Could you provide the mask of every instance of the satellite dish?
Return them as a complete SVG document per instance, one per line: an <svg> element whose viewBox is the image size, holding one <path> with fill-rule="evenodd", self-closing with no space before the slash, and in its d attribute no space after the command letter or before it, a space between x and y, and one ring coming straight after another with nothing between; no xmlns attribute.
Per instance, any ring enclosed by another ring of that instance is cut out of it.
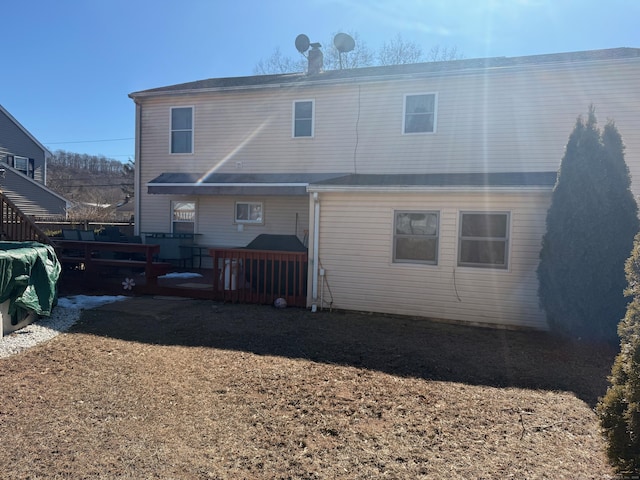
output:
<svg viewBox="0 0 640 480"><path fill-rule="evenodd" d="M296 37L295 42L296 49L302 54L307 51L310 45L310 41L308 37L304 34L301 34Z"/></svg>
<svg viewBox="0 0 640 480"><path fill-rule="evenodd" d="M355 46L355 42L353 38L349 35L345 33L337 33L334 38L334 45L340 53L345 53L349 52L353 50Z"/></svg>

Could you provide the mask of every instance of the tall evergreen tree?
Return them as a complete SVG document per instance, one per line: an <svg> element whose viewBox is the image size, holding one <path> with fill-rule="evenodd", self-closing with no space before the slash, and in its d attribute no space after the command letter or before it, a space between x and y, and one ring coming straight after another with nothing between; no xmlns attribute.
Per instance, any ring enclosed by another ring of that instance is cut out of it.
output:
<svg viewBox="0 0 640 480"><path fill-rule="evenodd" d="M637 235L632 253L626 264L628 286L626 293L631 299L625 317L619 326L618 331L620 338L620 351L615 360L609 380L611 384L597 409L604 435L607 441L607 454L611 462L620 473L636 473L640 471L640 235Z"/></svg>
<svg viewBox="0 0 640 480"><path fill-rule="evenodd" d="M616 326L625 313L626 303L623 293L625 286L624 264L632 249L634 236L640 228L637 205L630 188L630 175L624 159L624 148L621 136L612 121L608 123L602 133L598 127L594 109L591 105L586 121L579 117L569 138L561 164L546 221L547 231L543 238L538 273L540 303L553 330L565 336L612 340L616 339Z"/></svg>

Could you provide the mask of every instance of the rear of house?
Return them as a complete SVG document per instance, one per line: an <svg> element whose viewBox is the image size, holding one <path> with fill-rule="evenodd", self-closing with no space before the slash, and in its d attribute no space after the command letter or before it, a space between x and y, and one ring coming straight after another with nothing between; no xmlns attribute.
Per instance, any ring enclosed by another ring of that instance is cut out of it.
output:
<svg viewBox="0 0 640 480"><path fill-rule="evenodd" d="M193 232L198 243L215 246L243 247L261 233L295 235L309 247L308 306L385 312L508 326L547 328L538 306L536 268L545 219L558 166L575 119L593 104L600 119L614 118L627 146L627 161L633 176L640 179L640 90L636 81L640 72L640 57L637 48L526 57L470 60L301 74L213 79L133 93L137 115L136 215L139 232Z"/></svg>

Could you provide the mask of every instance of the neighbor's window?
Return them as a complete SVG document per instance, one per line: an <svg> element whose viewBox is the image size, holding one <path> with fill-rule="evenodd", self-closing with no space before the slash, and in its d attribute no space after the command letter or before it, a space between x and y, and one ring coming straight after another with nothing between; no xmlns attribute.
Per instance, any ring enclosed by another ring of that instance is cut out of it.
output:
<svg viewBox="0 0 640 480"><path fill-rule="evenodd" d="M293 137L313 137L314 131L314 100L306 100L304 101L298 101L294 102L293 111Z"/></svg>
<svg viewBox="0 0 640 480"><path fill-rule="evenodd" d="M172 233L195 233L196 203L191 201L172 201Z"/></svg>
<svg viewBox="0 0 640 480"><path fill-rule="evenodd" d="M171 107L171 153L193 153L193 107Z"/></svg>
<svg viewBox="0 0 640 480"><path fill-rule="evenodd" d="M235 223L254 223L259 224L263 223L263 206L262 202L235 202Z"/></svg>
<svg viewBox="0 0 640 480"><path fill-rule="evenodd" d="M403 133L407 134L420 133L432 133L435 131L436 115L436 94L432 93L428 94L417 94L405 95L404 100L404 108Z"/></svg>
<svg viewBox="0 0 640 480"><path fill-rule="evenodd" d="M14 156L14 168L20 171L26 175L28 174L29 170L29 159L25 157L19 156Z"/></svg>
<svg viewBox="0 0 640 480"><path fill-rule="evenodd" d="M31 178L34 178L34 160L26 157L14 155L7 155L5 158L5 162L12 167Z"/></svg>
<svg viewBox="0 0 640 480"><path fill-rule="evenodd" d="M413 211L395 211L393 261L400 263L420 263L437 264L439 233L439 212Z"/></svg>
<svg viewBox="0 0 640 480"><path fill-rule="evenodd" d="M472 212L462 212L460 219L460 227L458 265L463 266L498 268L506 269L508 256L509 213L503 212L480 213Z"/></svg>

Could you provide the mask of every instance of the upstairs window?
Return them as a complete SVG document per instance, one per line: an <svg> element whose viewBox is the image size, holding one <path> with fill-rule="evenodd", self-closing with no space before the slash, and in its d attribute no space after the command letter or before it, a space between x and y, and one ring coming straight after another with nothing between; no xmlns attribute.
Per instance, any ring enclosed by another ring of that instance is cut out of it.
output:
<svg viewBox="0 0 640 480"><path fill-rule="evenodd" d="M397 263L416 263L437 264L439 233L439 212L415 211L395 211L394 232L394 240L393 261Z"/></svg>
<svg viewBox="0 0 640 480"><path fill-rule="evenodd" d="M14 168L26 175L28 175L29 169L29 159L25 157L19 156L15 156L14 159Z"/></svg>
<svg viewBox="0 0 640 480"><path fill-rule="evenodd" d="M295 101L293 107L293 138L304 137L313 137L314 133L314 100L306 100L304 101Z"/></svg>
<svg viewBox="0 0 640 480"><path fill-rule="evenodd" d="M509 234L509 213L488 213L462 212L460 220L460 227L458 265L463 266L496 268L507 269Z"/></svg>
<svg viewBox="0 0 640 480"><path fill-rule="evenodd" d="M193 153L193 107L171 107L171 153L174 154L186 153L188 154Z"/></svg>
<svg viewBox="0 0 640 480"><path fill-rule="evenodd" d="M6 163L30 178L34 178L34 160L26 157L15 155L8 155L6 158Z"/></svg>
<svg viewBox="0 0 640 480"><path fill-rule="evenodd" d="M191 201L172 201L172 233L188 233L192 234L195 233L196 203Z"/></svg>
<svg viewBox="0 0 640 480"><path fill-rule="evenodd" d="M417 94L405 95L404 107L403 134L430 133L435 132L436 116L436 94L432 93L428 94Z"/></svg>

